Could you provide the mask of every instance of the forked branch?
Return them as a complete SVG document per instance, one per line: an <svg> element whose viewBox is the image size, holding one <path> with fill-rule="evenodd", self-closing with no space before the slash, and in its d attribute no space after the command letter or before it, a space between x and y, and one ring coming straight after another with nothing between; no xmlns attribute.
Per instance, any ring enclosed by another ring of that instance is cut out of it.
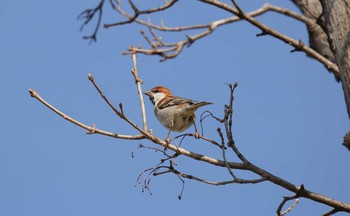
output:
<svg viewBox="0 0 350 216"><path fill-rule="evenodd" d="M48 108L60 116L64 119L86 130L87 130L86 134L99 134L115 138L121 139L138 140L146 138L142 135L125 135L106 131L96 128L96 125L93 124L93 128L67 115L52 105L40 96L35 90L31 89L29 89L30 96L36 99Z"/></svg>
<svg viewBox="0 0 350 216"><path fill-rule="evenodd" d="M90 127L68 116L42 98L37 92L31 89L29 91L31 96L37 100L64 119L88 131L87 134L99 134L111 137L122 139L138 140L142 139L161 146L167 146L167 149L175 153L171 155L164 151L160 150L164 157L161 162L154 167L145 170L148 176L143 188L149 190L149 184L152 176L157 176L168 173L173 173L180 179L183 184L179 198L182 194L184 185L184 179L189 179L212 185L241 184L256 184L267 180L296 194L291 198L285 198L286 201L281 203L281 209L288 199L303 197L332 207L330 213L343 211L350 213L350 205L310 191L301 186L297 186L281 178L274 175L250 162L240 151L235 142L232 131L233 121L233 113L234 91L237 85L228 84L229 90L229 101L224 109L223 118L216 117L208 111L206 116L202 116L201 122L208 117L212 117L221 125L225 128L224 133L218 126L219 142L211 138L205 137L203 132L198 138L205 143L216 146L218 150L222 152L222 160L198 153L190 151L184 148L168 143L147 130L147 121L145 117L145 111L143 99L141 95L139 99L143 116L144 127L140 127L132 120L128 118L124 112L123 104L119 104L119 109L115 107L103 92L90 73L88 78L104 101L124 123L131 126L139 134L133 135L126 135L108 132L97 128L94 124ZM196 160L214 165L214 166L226 168L229 174L229 180L219 181L207 180L194 175L185 173L174 167L173 163L174 159L181 155ZM132 72L139 94L142 95L142 82L137 71L136 56L133 56L134 67ZM242 179L233 171L240 170L256 174L258 178L250 179ZM228 161L226 155L232 153L237 156L238 162L232 161ZM194 137L194 134L186 134L186 137ZM164 165L167 161L170 165ZM152 146L148 149L155 149ZM144 146L139 148L145 148Z"/></svg>
<svg viewBox="0 0 350 216"><path fill-rule="evenodd" d="M147 27L152 38L148 37L143 30L141 33L150 47L151 48L131 47L123 54L131 54L135 52L150 55L157 55L161 57L161 61L177 57L185 48L191 46L195 41L208 36L215 31L218 27L239 21L244 20L257 27L261 32L257 36L269 35L288 44L294 48L290 52L300 51L305 53L310 57L318 61L326 67L329 71L333 73L336 79L339 80L339 70L336 64L331 61L305 44L303 41L292 38L262 23L255 18L268 12L275 12L304 23L310 26L317 25L315 20L304 16L288 9L269 4L265 4L256 10L249 12L245 12L235 0L232 0L233 6L217 0L200 0L200 2L216 7L232 14L232 16L218 20L214 20L206 24L200 24L188 26L181 26L169 27L162 24L158 25L151 22L149 18L146 21L140 17L147 14L148 15L162 11L170 10L179 0L171 0L156 8L140 9L132 0L128 0L129 5L133 12L132 15L122 8L120 0L116 0L115 4L111 1L111 7L127 19L123 21L104 25L106 28L134 23L136 23ZM90 22L95 14L99 13L98 23L95 31L93 35L86 38L90 38L96 40L97 31L101 21L102 11L104 0L101 0L99 5L93 9L86 10L79 16L85 19L83 26ZM184 39L174 42L166 42L154 31L169 32L183 32L193 30L201 31L193 35L185 34Z"/></svg>

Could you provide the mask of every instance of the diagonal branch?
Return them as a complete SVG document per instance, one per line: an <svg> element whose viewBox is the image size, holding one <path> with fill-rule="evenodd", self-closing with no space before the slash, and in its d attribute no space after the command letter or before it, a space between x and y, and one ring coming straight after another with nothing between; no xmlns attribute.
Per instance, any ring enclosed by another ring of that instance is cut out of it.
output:
<svg viewBox="0 0 350 216"><path fill-rule="evenodd" d="M197 181L203 183L211 185L219 186L220 185L235 184L233 183L244 184L256 184L261 182L265 180L260 179L252 180L247 180L236 178L232 180L224 181L213 181L207 180L197 177L193 175L187 174L179 171L173 168L171 169L169 169L169 171L181 176L181 177Z"/></svg>
<svg viewBox="0 0 350 216"><path fill-rule="evenodd" d="M100 2L95 8L89 9L84 10L83 12L79 14L78 19L82 19L85 20L82 25L80 29L82 31L85 26L94 18L97 13L98 15L97 24L96 24L94 32L89 36L84 36L83 39L89 39L91 44L92 41L96 42L97 38L97 34L101 23L103 11L103 7L105 0L101 0Z"/></svg>
<svg viewBox="0 0 350 216"><path fill-rule="evenodd" d="M315 22L315 21L289 10L269 4L264 4L261 8L249 13L244 12L234 0L233 2L238 6L239 10L232 7L224 3L214 0L201 0L202 2L213 5L221 9L223 9L235 15L236 16L214 21L210 23L202 25L198 25L177 27L170 27L154 25L150 21L146 22L138 19L134 19L133 22L149 27L151 30L154 29L161 31L183 31L199 29L207 29L193 36L187 36L187 38L181 41L174 43L168 43L166 46L162 43L156 46L148 41L149 45L154 49L129 48L127 52L123 52L123 54L129 54L133 52L139 52L148 55L158 55L162 57L161 61L177 57L182 51L184 47L192 45L195 41L200 39L209 35L222 25L229 24L243 19L246 20L263 31L256 36L270 35L294 47L293 51L303 51L309 56L322 63L328 70L332 71L337 80L339 77L339 71L336 65L319 53L304 44L302 41L291 38L261 23L252 17L258 16L269 11L273 11L278 13L283 14L310 25ZM118 12L130 19L133 17L125 11L119 8Z"/></svg>
<svg viewBox="0 0 350 216"><path fill-rule="evenodd" d="M56 108L45 100L35 91L31 89L29 89L30 96L36 99L47 107L54 112L60 116L64 119L88 131L87 134L94 134L94 133L103 135L116 138L122 139L137 140L143 139L146 138L142 135L126 135L113 133L106 131L98 129L94 126L90 127L76 120L65 114Z"/></svg>
<svg viewBox="0 0 350 216"><path fill-rule="evenodd" d="M289 182L278 177L273 175L264 169L260 168L253 164L248 161L243 160L243 163L227 162L213 158L208 156L193 152L187 150L173 145L166 142L154 136L143 131L139 127L129 120L127 122L131 125L137 130L144 133L143 134L134 136L130 136L124 135L114 134L97 129L94 127L90 127L79 122L66 115L54 107L39 96L34 90L30 89L29 91L31 96L35 98L40 102L60 116L76 125L85 129L92 133L96 133L112 137L124 139L142 139L146 138L156 144L164 146L168 145L168 149L173 151L180 155L183 155L193 159L211 164L216 166L223 167L229 167L233 169L249 170L257 174L263 178L251 181L251 183L257 183L266 180L271 182L293 192L297 193L300 191L301 187L296 186ZM332 207L336 210L333 211L341 211L350 212L350 204L344 203L310 191L304 189L300 197L304 197L315 201ZM236 150L240 154L238 150L235 145L231 145L231 147L236 153ZM120 111L121 116L125 115ZM101 97L103 94L101 91Z"/></svg>
<svg viewBox="0 0 350 216"><path fill-rule="evenodd" d="M235 16L219 20L217 20L207 24L189 26L169 27L162 25L154 25L150 21L146 22L137 18L141 15L150 14L166 10L175 5L179 0L172 0L159 7L140 10L132 0L128 0L130 6L133 11L133 16L122 9L120 0L116 1L116 6L110 1L112 8L118 10L116 11L128 19L127 20L115 23L103 25L107 28L114 26L129 24L134 22L149 27L151 32L155 29L161 31L183 31L201 29L205 29L205 30L195 35L187 35L186 39L173 43L163 43L158 37L154 37L154 40L158 42L156 46L151 41L147 41L152 48L153 49L146 49L130 47L124 54L132 54L134 51L148 55L158 55L162 57L161 61L174 58L178 56L183 51L184 47L192 45L195 41L200 39L209 35L217 29L217 27L238 21L243 19L260 29L262 32L256 36L270 35L294 47L294 49L290 52L300 51L305 52L309 57L313 58L323 64L328 70L332 72L337 80L339 80L339 69L333 62L311 48L305 45L305 43L287 36L279 32L256 20L255 17L269 11L273 11L290 17L300 21L310 26L316 25L315 21L309 18L284 8L265 3L261 8L249 13L244 12L240 7L235 0L231 0L235 7L235 8L225 3L215 0L200 0L200 2L206 3L231 13ZM85 39L96 40L96 35L101 22L104 0L101 0L96 8L86 10L81 13L78 18L85 19L82 28L91 21L95 14L99 15L97 24L94 33L90 36L84 37Z"/></svg>
<svg viewBox="0 0 350 216"><path fill-rule="evenodd" d="M135 129L140 132L143 136L147 137L148 133L148 132L142 129L136 124L125 116L123 111L123 107L121 103L119 104L120 108L120 111L112 104L101 90L95 81L92 75L90 73L88 76L89 79L92 83L103 99L109 106L119 117L125 121Z"/></svg>
<svg viewBox="0 0 350 216"><path fill-rule="evenodd" d="M29 89L30 96L36 99L51 110L63 118L80 127L85 129L91 133L95 133L112 137L123 139L139 140L140 139L147 139L156 144L158 144L164 147L168 146L167 148L181 155L191 158L195 160L202 161L214 165L214 166L225 167L226 165L224 161L211 157L202 154L196 153L180 147L170 144L163 140L151 134L144 131L140 128L133 122L124 116L123 112L117 110L109 101L103 93L99 88L96 83L95 83L98 90L100 94L118 116L124 120L138 131L143 134L133 136L129 135L124 135L116 134L97 129L94 127L90 127L72 118L60 111L45 100L35 91L31 89ZM228 164L231 168L238 169L244 169L244 166L242 164L233 162L228 162Z"/></svg>
<svg viewBox="0 0 350 216"><path fill-rule="evenodd" d="M257 35L258 36L266 35L270 35L294 47L296 51L303 51L308 55L312 57L324 65L329 71L333 72L336 77L339 77L339 70L336 64L335 64L314 50L299 41L289 37L277 31L258 21L253 17L243 11L240 7L235 0L232 0L232 2L236 8L234 8L229 5L219 1L215 0L200 0L200 1L214 6L229 12L247 21L258 28L263 32Z"/></svg>
<svg viewBox="0 0 350 216"><path fill-rule="evenodd" d="M278 216L282 216L286 214L292 210L299 202L299 199L297 198L300 198L304 192L304 187L302 184L300 187L300 190L293 196L284 197L283 201L281 202L276 211L276 212ZM283 207L288 201L296 199L295 200L295 202L288 208L283 212L281 213Z"/></svg>
<svg viewBox="0 0 350 216"><path fill-rule="evenodd" d="M298 204L300 200L299 199L295 199L294 203L290 206L283 212L282 213L278 212L278 216L283 216L287 214L289 212Z"/></svg>
<svg viewBox="0 0 350 216"><path fill-rule="evenodd" d="M169 8L175 4L179 0L172 0L168 2L167 1L164 5L157 8L148 9L144 10L139 10L132 0L128 0L131 7L133 9L134 15L128 17L128 20L120 22L109 24L105 24L104 27L107 28L114 26L123 25L128 24L134 22L137 18L139 16L143 14L149 14L165 10ZM121 4L120 0L117 0L116 3L117 3L117 7L116 8L119 13L121 13L122 9L121 8Z"/></svg>
<svg viewBox="0 0 350 216"><path fill-rule="evenodd" d="M141 87L141 85L143 82L140 78L138 74L137 63L137 59L136 61L137 56L136 53L133 53L132 56L134 66L131 72L134 78L135 82L136 83L139 96L141 109L141 113L143 122L143 129L144 131L148 131L147 121L146 114L145 105L143 97L143 93Z"/></svg>
<svg viewBox="0 0 350 216"><path fill-rule="evenodd" d="M227 145L239 159L240 163L227 161L226 154L225 140L222 132L218 129L221 141L221 144L208 138L200 137L204 141L206 141L220 147L223 152L223 156L224 160L220 160L203 154L192 152L186 149L170 144L163 140L155 136L151 133L141 128L127 117L124 113L122 104L119 105L119 110L112 104L99 87L92 76L93 75L89 75L89 79L103 99L119 118L123 119L128 124L141 134L136 136L114 134L97 129L95 126L90 127L66 115L40 97L36 92L30 89L29 94L61 117L87 130L89 134L98 133L100 134L117 138L134 140L139 139L147 139L155 144L168 147L166 148L176 153L160 162L163 163L168 160L172 163L171 158L183 155L189 158L211 164L218 167L222 167L227 169L233 179L228 181L218 182L214 182L206 180L186 174L174 169L171 163L170 168L166 166L158 166L152 173L157 175L171 172L175 174L183 181L182 178L187 178L196 180L207 184L220 185L233 183L248 184L253 184L265 181L268 181L279 186L295 193L297 196L307 198L334 208L331 212L345 211L350 213L350 204L335 200L320 194L315 193L305 189L304 186L297 186L251 163L240 151L235 143L232 131L233 121L232 123L233 113L234 91L238 84L228 84L230 90L229 99L229 104L224 107L224 118L222 119L213 116L210 112L207 116L211 116L225 127L225 133L227 141ZM243 179L239 178L233 173L232 169L236 169L243 170L257 174L260 177L256 179ZM141 83L140 79L135 72L133 73L135 81ZM134 70L136 67L136 58L133 58L134 62ZM140 99L141 104L145 102ZM163 171L158 172L161 168Z"/></svg>
<svg viewBox="0 0 350 216"><path fill-rule="evenodd" d="M236 155L242 162L244 166L244 170L248 170L262 177L262 179L269 181L284 188L293 192L299 197L304 197L329 206L334 207L335 210L340 211L350 212L350 204L344 203L316 193L310 191L305 189L304 185L297 186L281 178L274 175L250 162L239 150L235 144L230 126L232 129L232 114L233 98L234 100L233 94L235 86L229 85L230 91L230 104L225 106L225 113L224 122L225 126L226 136L228 140L228 145Z"/></svg>

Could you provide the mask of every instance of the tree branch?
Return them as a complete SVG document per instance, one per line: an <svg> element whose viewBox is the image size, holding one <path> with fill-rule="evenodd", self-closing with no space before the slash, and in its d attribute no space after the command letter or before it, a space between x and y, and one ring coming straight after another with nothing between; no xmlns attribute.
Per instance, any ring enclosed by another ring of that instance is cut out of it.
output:
<svg viewBox="0 0 350 216"><path fill-rule="evenodd" d="M80 29L82 31L85 26L89 23L90 23L97 13L98 13L98 17L94 32L89 36L84 36L83 39L89 39L91 44L92 41L96 42L97 38L97 34L101 23L103 11L103 7L105 0L101 0L100 2L95 8L89 9L84 10L83 12L79 14L78 19L78 20L80 19L85 20L82 25ZM113 7L112 1L111 4Z"/></svg>
<svg viewBox="0 0 350 216"><path fill-rule="evenodd" d="M306 17L284 8L268 4L264 4L261 8L249 13L245 13L235 1L232 2L236 8L234 8L227 4L216 0L200 0L200 2L206 3L233 14L235 16L219 20L217 20L207 24L189 26L167 27L163 25L155 25L148 21L148 22L138 19L141 15L150 14L170 9L179 0L172 0L159 7L140 10L132 0L128 0L130 6L133 11L133 16L122 9L120 0L116 0L116 6L110 1L113 8L117 10L117 12L127 18L127 20L115 23L104 25L106 28L133 23L135 22L142 25L149 27L151 33L154 37L155 44L148 40L147 41L152 48L153 49L146 49L131 47L125 52L122 54L130 54L134 52L138 52L148 55L158 55L163 58L159 61L163 61L177 57L182 52L184 47L192 45L195 41L207 36L216 30L217 27L238 21L243 19L260 29L262 32L256 36L270 35L294 47L293 51L301 51L306 53L310 57L322 63L328 70L332 72L337 80L339 80L339 69L329 56L329 54L326 54L316 46L312 46L320 50L320 53L305 45L302 41L291 38L269 27L254 19L254 17L265 13L269 11L273 11L290 17L306 24L310 30L313 26L317 26L316 21L317 20ZM187 35L186 39L173 43L165 43L161 41L152 33L153 29L161 31L184 31L200 29L205 29L204 31L192 36ZM98 23L93 35L85 38L93 40L96 40L96 34L101 21L102 13L102 7L105 0L102 0L96 8L86 10L79 15L79 19L84 17L85 21L82 27L89 23L97 12L99 15ZM146 39L144 32L143 33L142 33Z"/></svg>
<svg viewBox="0 0 350 216"><path fill-rule="evenodd" d="M294 198L284 197L284 199L279 206L277 210L277 215L279 216L283 216L287 214L289 212L299 203L299 199ZM295 199L294 203L283 212L281 214L281 211L283 207L287 201L292 200L290 199Z"/></svg>
<svg viewBox="0 0 350 216"><path fill-rule="evenodd" d="M167 1L164 5L157 8L148 9L144 10L139 10L132 0L128 0L131 7L133 9L134 15L129 17L129 19L125 21L109 24L105 24L104 27L107 28L114 26L123 25L128 24L134 22L137 18L139 16L143 14L149 14L165 10L169 8L175 4L179 0L172 0L168 2ZM120 0L116 0L117 4L117 6L116 8L119 13L121 13L121 4Z"/></svg>
<svg viewBox="0 0 350 216"><path fill-rule="evenodd" d="M241 9L235 0L231 0L237 9L234 8L224 3L220 2L216 0L200 0L203 2L217 7L225 10L236 15L236 16L240 17L244 19L261 30L262 34L259 35L270 35L294 47L296 50L305 52L308 55L314 58L325 66L328 70L332 71L337 78L339 75L339 70L336 64L335 64L320 54L309 47L304 45L297 40L291 38L263 24L252 17Z"/></svg>
<svg viewBox="0 0 350 216"><path fill-rule="evenodd" d="M212 117L225 127L225 135L218 129L221 143L205 137L203 135L198 137L202 140L220 147L222 154L223 160L216 159L202 154L196 153L169 143L155 136L146 130L147 126L142 129L125 115L122 104L119 104L119 110L112 104L102 91L95 81L92 75L89 74L89 79L92 83L102 98L115 113L115 114L127 124L133 127L140 134L135 136L115 134L97 129L95 126L90 127L66 115L40 97L36 92L30 89L30 95L63 118L87 130L89 134L96 133L117 138L134 140L141 139L146 139L156 144L167 148L176 153L172 156L165 154L166 158L162 160L160 164L150 169L145 170L145 173L149 171L153 176L168 173L175 173L183 183L183 185L180 196L182 195L184 184L183 178L191 179L208 184L215 185L222 185L234 183L243 184L253 184L268 181L288 190L295 193L299 197L304 197L329 206L333 208L332 212L344 211L350 213L350 205L310 191L305 189L304 186L297 186L279 177L274 175L250 162L240 151L236 145L232 132L232 128L234 93L237 84L227 84L230 90L229 97L229 103L224 108L224 118L222 119L216 117L210 113L206 115ZM172 164L172 158L182 155L190 158L217 166L226 168L233 180L217 182L207 180L184 173L175 169ZM239 169L257 174L260 178L252 179L241 179L234 174L232 169ZM136 56L133 59L134 67L132 71L138 89L139 95L143 93L141 87L142 82L137 71ZM231 162L227 161L226 154L225 139L227 139L227 145L238 158L242 162ZM149 176L144 186L143 189L149 189L149 184L151 177ZM169 166L160 165L168 160L170 164ZM145 102L140 98L140 104ZM281 208L285 205L282 201ZM146 123L146 117L142 120Z"/></svg>
<svg viewBox="0 0 350 216"><path fill-rule="evenodd" d="M141 85L143 82L139 77L138 73L137 64L137 59L136 61L137 56L136 53L133 53L132 56L134 66L131 72L134 78L135 82L136 83L139 96L140 100L141 112L143 123L143 129L144 131L148 131L147 120L146 116L145 105L143 97L143 93L142 90Z"/></svg>
<svg viewBox="0 0 350 216"><path fill-rule="evenodd" d="M64 119L88 131L87 134L94 134L94 133L103 135L115 138L121 139L138 140L146 138L142 135L127 135L112 133L107 131L101 130L96 128L96 126L90 127L76 120L65 114L56 108L45 100L35 91L31 89L29 89L30 96L36 99L51 110L60 116Z"/></svg>
<svg viewBox="0 0 350 216"><path fill-rule="evenodd" d="M232 7L224 3L214 0L199 0L202 2L207 3L234 14L235 16L224 19L214 21L210 23L202 25L171 27L167 27L163 25L160 26L152 24L150 21L146 22L138 19L121 9L120 4L118 7L118 12L132 21L127 23L137 22L136 23L147 26L150 30L155 29L161 31L185 31L199 29L207 29L196 35L189 36L184 40L173 43L169 43L166 45L163 43L152 44L149 39L148 42L152 49L133 48L129 48L127 52L123 52L123 54L129 54L133 52L139 52L148 55L158 55L162 57L161 61L177 57L182 51L185 46L189 46L197 40L207 36L213 32L214 32L217 27L238 21L244 19L252 24L262 30L262 34L257 34L257 36L266 35L270 35L294 47L292 52L297 51L305 52L308 56L313 58L321 63L325 65L325 67L333 73L337 80L339 79L339 70L335 64L319 53L304 44L302 41L291 38L277 31L272 29L253 18L254 17L260 15L269 11L273 11L290 17L300 21L310 26L310 25L315 24L315 20L306 17L289 10L283 8L268 4L263 5L261 8L249 13L244 12L234 0L233 2L237 8L238 5L239 10ZM158 37L154 37L154 40L159 42Z"/></svg>

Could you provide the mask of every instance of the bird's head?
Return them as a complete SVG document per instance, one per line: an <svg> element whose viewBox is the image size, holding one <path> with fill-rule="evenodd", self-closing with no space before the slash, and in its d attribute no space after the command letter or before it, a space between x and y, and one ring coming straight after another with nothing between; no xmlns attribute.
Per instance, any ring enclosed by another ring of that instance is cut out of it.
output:
<svg viewBox="0 0 350 216"><path fill-rule="evenodd" d="M153 104L154 105L160 100L167 96L171 96L172 95L169 89L165 87L161 86L158 86L144 92L144 94L148 96Z"/></svg>

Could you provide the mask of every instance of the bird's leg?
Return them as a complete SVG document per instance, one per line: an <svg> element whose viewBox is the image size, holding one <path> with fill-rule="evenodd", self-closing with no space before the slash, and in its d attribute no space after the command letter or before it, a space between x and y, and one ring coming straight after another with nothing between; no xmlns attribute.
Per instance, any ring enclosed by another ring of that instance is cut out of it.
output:
<svg viewBox="0 0 350 216"><path fill-rule="evenodd" d="M167 136L165 140L167 144L167 146L165 148L170 144L170 140L169 136L170 138L171 129L171 127L168 132Z"/></svg>
<svg viewBox="0 0 350 216"><path fill-rule="evenodd" d="M195 134L195 138L198 139L199 139L200 135L197 129L196 123L194 121Z"/></svg>
<svg viewBox="0 0 350 216"><path fill-rule="evenodd" d="M171 131L174 124L172 123L170 128L169 129L166 139L165 138L166 146L164 147L164 151L165 151L170 143L170 137L169 139Z"/></svg>

